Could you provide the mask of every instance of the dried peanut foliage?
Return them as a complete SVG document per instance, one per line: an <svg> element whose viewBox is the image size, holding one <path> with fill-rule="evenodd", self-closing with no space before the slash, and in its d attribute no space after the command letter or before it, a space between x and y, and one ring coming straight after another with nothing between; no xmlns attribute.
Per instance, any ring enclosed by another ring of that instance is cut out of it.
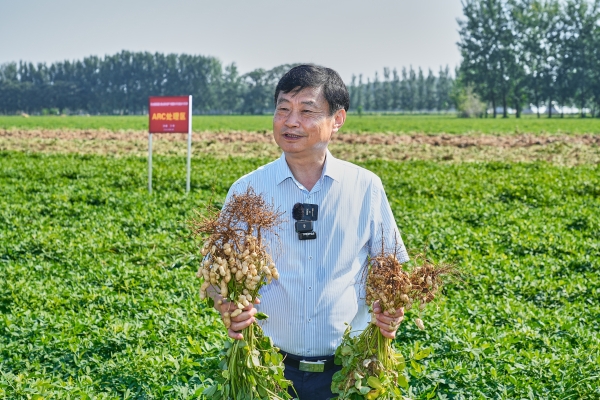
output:
<svg viewBox="0 0 600 400"><path fill-rule="evenodd" d="M352 336L351 326L346 330L341 344L336 351L336 363L344 368L333 376L332 391L339 395L338 399L387 399L402 398L401 388L408 390L408 376L404 374L405 366L405 358L392 347L392 340L384 337L376 323L376 316L372 313L372 320L368 327L357 336ZM383 246L378 255L369 259L365 269L366 301L372 310L375 302L379 302L382 312L393 314L402 307L406 312L414 306L421 312L425 306L439 296L444 277L454 275L457 271L450 265L433 263L421 254L414 256L411 263L415 266L408 272L397 259L398 249L388 253ZM416 318L415 322L419 329L425 329L421 318Z"/></svg>
<svg viewBox="0 0 600 400"><path fill-rule="evenodd" d="M245 193L233 195L220 212L209 211L207 216L192 222L194 234L206 238L201 249L203 257L197 276L203 281L200 290L200 297L212 304L208 291L217 291L228 301L236 305L235 311L223 313L222 318L226 329L230 327L232 318L237 316L258 297L260 288L274 279L278 279L279 275L272 258L263 239L266 233L277 236L277 230L282 221L282 213L275 209L261 196L256 194L250 186ZM222 369L221 378L217 383L204 391L204 395L212 399L286 399L291 398L287 391L291 383L284 378L282 356L269 337L265 337L259 325L253 324L242 331L244 339L226 343L220 364ZM265 314L259 313L255 317L260 320L268 318Z"/></svg>

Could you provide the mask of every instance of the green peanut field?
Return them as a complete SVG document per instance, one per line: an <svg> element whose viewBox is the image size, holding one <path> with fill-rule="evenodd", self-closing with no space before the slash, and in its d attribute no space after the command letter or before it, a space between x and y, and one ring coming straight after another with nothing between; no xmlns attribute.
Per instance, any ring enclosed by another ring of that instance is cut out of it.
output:
<svg viewBox="0 0 600 400"><path fill-rule="evenodd" d="M199 301L196 273L200 255L198 245L190 235L189 220L205 210L207 202L220 206L230 185L240 176L269 161L272 157L198 154L192 159L192 193L185 195L185 159L179 155L154 155L153 195L146 191L146 157L138 155L87 154L0 149L0 399L197 399L218 372L218 353L226 340L220 318ZM440 162L433 160L375 158L355 161L381 177L406 246L413 252L426 251L433 260L456 263L463 277L444 288L444 299L428 307L422 317L427 328L422 332L412 323L411 312L399 330L395 344L408 361L430 348L430 354L416 363L406 362L411 390L404 395L418 399L600 399L600 165L595 161L569 166L543 161L510 161ZM448 116L432 117L353 116L352 132L514 133L516 120L462 120ZM1 129L146 129L146 117L90 117L88 126L85 117L0 117ZM269 117L195 117L195 130L270 130ZM527 118L516 124L531 124L526 132L598 133L599 120L559 119L554 120ZM378 118L388 121L389 125L372 122Z"/></svg>

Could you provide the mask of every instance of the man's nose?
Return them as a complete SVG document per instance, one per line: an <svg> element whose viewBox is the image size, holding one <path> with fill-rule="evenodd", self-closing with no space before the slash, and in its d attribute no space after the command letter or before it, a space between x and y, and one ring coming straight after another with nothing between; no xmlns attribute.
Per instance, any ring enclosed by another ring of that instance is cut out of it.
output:
<svg viewBox="0 0 600 400"><path fill-rule="evenodd" d="M297 127L300 125L299 122L299 113L296 111L292 110L288 115L286 119L285 124L287 127Z"/></svg>

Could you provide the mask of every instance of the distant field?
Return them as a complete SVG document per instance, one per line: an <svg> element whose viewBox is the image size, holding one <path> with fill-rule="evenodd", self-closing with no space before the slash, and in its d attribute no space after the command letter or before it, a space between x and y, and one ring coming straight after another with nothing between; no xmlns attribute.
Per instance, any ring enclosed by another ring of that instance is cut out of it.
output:
<svg viewBox="0 0 600 400"><path fill-rule="evenodd" d="M405 133L425 133L430 134L445 133L454 134L475 133L496 134L519 133L565 133L569 134L592 133L600 133L600 119L592 118L581 119L577 117L559 117L538 119L534 116L528 116L520 119L512 118L463 119L450 115L365 115L361 117L351 113L342 131L360 133L374 132ZM40 128L47 129L106 129L114 131L125 130L146 130L148 125L148 116L71 116L67 117L49 116L34 116L27 118L19 116L0 116L0 129L9 129L13 128L30 129ZM193 131L270 131L272 124L271 115L255 116L193 116Z"/></svg>

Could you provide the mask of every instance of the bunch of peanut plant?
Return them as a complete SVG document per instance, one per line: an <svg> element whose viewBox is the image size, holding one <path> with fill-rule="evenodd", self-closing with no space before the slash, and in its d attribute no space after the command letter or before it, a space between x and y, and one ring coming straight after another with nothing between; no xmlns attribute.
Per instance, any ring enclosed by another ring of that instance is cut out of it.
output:
<svg viewBox="0 0 600 400"><path fill-rule="evenodd" d="M346 330L341 344L336 351L335 362L344 367L333 376L332 391L339 395L338 399L389 399L402 398L401 388L408 389L408 377L404 374L405 360L402 354L396 351L392 345L392 340L383 336L379 328L375 323L376 317L372 313L372 320L366 329L356 336L352 335L351 326ZM386 252L383 247L377 256L369 258L366 270L366 303L372 308L377 301L382 311L393 315L401 307L406 311L416 305L421 313L426 304L434 300L442 287L442 277L454 273L454 268L449 265L436 265L422 255L417 255L414 262L416 266L410 271L405 271L397 258L397 250ZM416 318L415 322L419 329L425 329L421 318Z"/></svg>
<svg viewBox="0 0 600 400"><path fill-rule="evenodd" d="M220 212L209 212L207 216L192 222L194 233L205 239L201 251L203 258L196 276L203 281L200 288L200 297L213 306L209 291L220 294L224 301L235 303L235 310L231 312L223 312L222 319L226 330L230 327L232 318L237 316L258 297L260 288L280 277L267 246L263 240L266 233L276 235L278 228L282 221L282 213L276 210L250 187L244 193L233 195ZM264 336L261 326L253 324L242 331L243 339L225 343L220 364L222 370L218 381L212 386L206 389L203 394L212 399L252 400L257 399L289 399L288 388L292 383L284 378L283 358L268 336ZM258 313L255 319L262 320L267 318L266 314Z"/></svg>

